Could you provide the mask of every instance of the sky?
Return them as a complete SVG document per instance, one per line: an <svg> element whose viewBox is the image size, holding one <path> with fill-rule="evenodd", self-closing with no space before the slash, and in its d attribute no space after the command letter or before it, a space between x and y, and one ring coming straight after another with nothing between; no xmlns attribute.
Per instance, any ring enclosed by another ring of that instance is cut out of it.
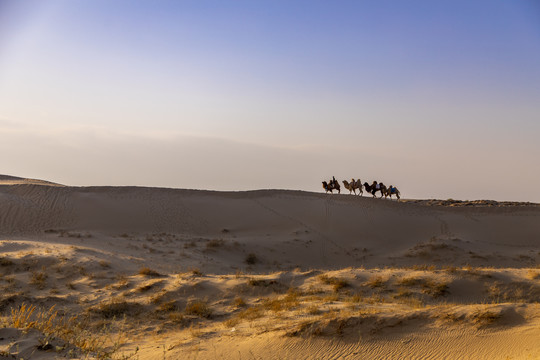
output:
<svg viewBox="0 0 540 360"><path fill-rule="evenodd" d="M291 189L322 192L321 181L332 178L374 180L397 186L405 198L484 199L540 202L540 2L533 0L373 1L207 0L0 0L0 174L42 179L70 185L133 185L218 190Z"/></svg>

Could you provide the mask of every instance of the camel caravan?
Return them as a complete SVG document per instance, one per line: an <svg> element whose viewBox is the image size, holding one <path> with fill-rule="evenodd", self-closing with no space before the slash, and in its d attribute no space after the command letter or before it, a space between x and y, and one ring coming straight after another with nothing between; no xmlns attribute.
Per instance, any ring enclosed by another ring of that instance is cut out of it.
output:
<svg viewBox="0 0 540 360"><path fill-rule="evenodd" d="M388 186L388 187L381 182L374 181L371 185L366 182L362 184L360 179L355 180L353 177L350 182L343 180L343 185L345 189L349 190L350 194L354 193L356 195L358 189L358 195L363 196L363 188L367 192L372 194L375 198L377 192L380 192L380 198L384 197L392 199L392 196L395 195L399 201L400 197L400 193L398 189L392 185ZM325 181L321 182L326 193L330 192L332 194L335 189L340 195L341 187L339 183L333 176L329 182Z"/></svg>

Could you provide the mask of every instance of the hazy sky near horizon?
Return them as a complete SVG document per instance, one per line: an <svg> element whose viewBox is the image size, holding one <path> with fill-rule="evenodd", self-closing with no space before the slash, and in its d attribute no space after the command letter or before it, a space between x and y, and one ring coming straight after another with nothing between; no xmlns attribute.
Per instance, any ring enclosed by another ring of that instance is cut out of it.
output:
<svg viewBox="0 0 540 360"><path fill-rule="evenodd" d="M131 185L228 190L276 188L322 191L321 181L329 178L375 180L398 186L405 197L540 201L540 3L534 0L422 1L309 1L35 0L0 0L0 173L44 179L71 185Z"/></svg>

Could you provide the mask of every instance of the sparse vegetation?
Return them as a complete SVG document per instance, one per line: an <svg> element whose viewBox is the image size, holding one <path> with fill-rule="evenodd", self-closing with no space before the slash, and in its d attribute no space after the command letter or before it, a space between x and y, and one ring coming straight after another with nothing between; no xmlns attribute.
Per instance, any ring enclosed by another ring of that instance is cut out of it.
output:
<svg viewBox="0 0 540 360"><path fill-rule="evenodd" d="M44 289L46 285L46 281L48 277L48 276L44 271L41 271L37 272L33 272L30 279L30 284L35 285L40 289Z"/></svg>
<svg viewBox="0 0 540 360"><path fill-rule="evenodd" d="M247 305L243 298L239 297L236 297L233 302L233 305L236 307L246 307Z"/></svg>
<svg viewBox="0 0 540 360"><path fill-rule="evenodd" d="M209 250L216 249L224 246L225 244L224 240L220 239L211 239L213 240L209 240L206 244L206 249Z"/></svg>
<svg viewBox="0 0 540 360"><path fill-rule="evenodd" d="M107 319L115 319L121 318L128 315L136 315L142 312L143 305L137 303L131 303L119 298L114 298L109 301L102 303L89 309L90 312L97 314Z"/></svg>
<svg viewBox="0 0 540 360"><path fill-rule="evenodd" d="M325 274L323 274L319 276L319 280L325 284L328 285L332 285L334 292L337 292L342 289L349 286L349 283L345 280L340 278L334 277L330 277Z"/></svg>
<svg viewBox="0 0 540 360"><path fill-rule="evenodd" d="M385 280L380 276L374 276L368 280L365 284L367 286L373 289L376 288L380 288L384 286L385 284Z"/></svg>
<svg viewBox="0 0 540 360"><path fill-rule="evenodd" d="M434 297L435 298L444 296L448 294L449 292L449 287L447 283L445 282L440 282L432 280L427 280L423 285L422 284L424 293L428 294Z"/></svg>
<svg viewBox="0 0 540 360"><path fill-rule="evenodd" d="M194 315L203 318L209 318L212 316L213 312L212 310L207 303L207 302L199 300L196 300L189 302L186 306L184 313L187 315Z"/></svg>
<svg viewBox="0 0 540 360"><path fill-rule="evenodd" d="M3 258L0 258L0 266L5 267L11 266L15 264L14 263L11 259L5 257L1 257Z"/></svg>
<svg viewBox="0 0 540 360"><path fill-rule="evenodd" d="M540 271L534 270L532 270L532 269L528 271L527 276L529 279L534 280L540 279Z"/></svg>
<svg viewBox="0 0 540 360"><path fill-rule="evenodd" d="M421 283L421 279L416 277L404 277L395 282L398 285L403 286L407 286L411 287L412 286L416 286L420 284Z"/></svg>
<svg viewBox="0 0 540 360"><path fill-rule="evenodd" d="M125 335L121 331L115 334L107 328L103 328L99 331L92 330L88 325L85 320L75 316L68 317L59 314L54 305L47 310L37 309L34 305L22 304L20 307L11 309L10 316L7 321L7 326L25 330L36 329L50 337L56 337L62 339L72 346L76 347L84 354L89 355L91 354L98 359L127 359L133 357L137 351L127 355L119 353L119 350L123 344Z"/></svg>
<svg viewBox="0 0 540 360"><path fill-rule="evenodd" d="M140 267L138 274L141 275L151 277L158 277L162 275L158 273L158 272L147 267L142 267L141 269Z"/></svg>
<svg viewBox="0 0 540 360"><path fill-rule="evenodd" d="M502 317L502 314L497 312L485 309L484 309L474 312L471 316L472 322L478 326L481 326L479 327L490 325L494 323L500 318Z"/></svg>

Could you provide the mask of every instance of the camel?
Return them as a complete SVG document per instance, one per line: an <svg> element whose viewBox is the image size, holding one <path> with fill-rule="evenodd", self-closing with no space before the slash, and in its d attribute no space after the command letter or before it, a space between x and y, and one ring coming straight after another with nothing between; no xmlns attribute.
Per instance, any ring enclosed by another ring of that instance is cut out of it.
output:
<svg viewBox="0 0 540 360"><path fill-rule="evenodd" d="M343 180L344 187L345 187L348 191L349 189L350 195L353 191L356 196L356 188L354 186L355 184L353 180L349 185L349 182L347 180Z"/></svg>
<svg viewBox="0 0 540 360"><path fill-rule="evenodd" d="M371 193L374 196L372 197L376 197L376 192L379 191L381 192L381 199L386 192L386 186L381 182L382 183L378 183L375 181L370 185L366 182L365 181L364 186L367 192Z"/></svg>
<svg viewBox="0 0 540 360"><path fill-rule="evenodd" d="M352 178L350 184L347 180L343 180L343 183L346 189L347 189L351 192L354 192L355 196L356 194L356 189L359 189L359 195L363 195L362 185L360 179L356 180L356 182L354 178Z"/></svg>
<svg viewBox="0 0 540 360"><path fill-rule="evenodd" d="M385 198L389 196L390 198L391 199L392 199L392 195L396 195L398 201L400 198L400 194L399 190L391 185L386 189L386 190L384 194Z"/></svg>
<svg viewBox="0 0 540 360"><path fill-rule="evenodd" d="M359 190L359 195L362 195L363 197L363 192L361 180L359 179L358 179L355 181L353 177L350 184L354 184L353 187Z"/></svg>
<svg viewBox="0 0 540 360"><path fill-rule="evenodd" d="M334 189L335 190L337 190L339 194L340 192L340 186L338 181L333 178L333 179L328 182L330 183L328 183L325 181L322 182L322 185L326 192L326 193L330 191L332 194Z"/></svg>

